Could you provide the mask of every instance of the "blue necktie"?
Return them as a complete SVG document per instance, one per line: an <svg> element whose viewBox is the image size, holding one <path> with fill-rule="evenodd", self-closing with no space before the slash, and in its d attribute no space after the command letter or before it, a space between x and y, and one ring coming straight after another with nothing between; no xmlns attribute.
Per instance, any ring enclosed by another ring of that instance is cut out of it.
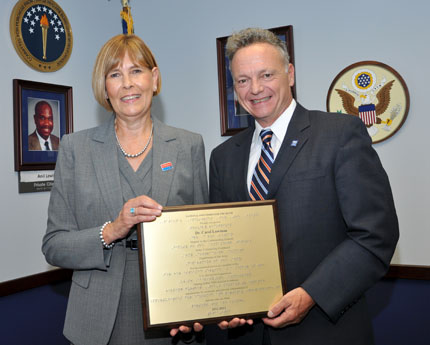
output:
<svg viewBox="0 0 430 345"><path fill-rule="evenodd" d="M47 151L50 151L49 142L47 141L46 140L44 144Z"/></svg>
<svg viewBox="0 0 430 345"><path fill-rule="evenodd" d="M250 191L250 196L252 200L265 200L267 196L268 192L269 183L272 166L274 162L274 157L273 150L271 146L271 141L273 133L270 129L260 131L260 135L262 142L262 146L261 155L259 160L256 166L252 177Z"/></svg>

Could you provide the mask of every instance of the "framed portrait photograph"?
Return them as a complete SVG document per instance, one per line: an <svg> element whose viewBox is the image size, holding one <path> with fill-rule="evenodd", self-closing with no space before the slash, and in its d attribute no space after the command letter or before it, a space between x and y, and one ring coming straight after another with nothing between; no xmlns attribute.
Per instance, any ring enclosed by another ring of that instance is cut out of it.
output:
<svg viewBox="0 0 430 345"><path fill-rule="evenodd" d="M221 136L231 136L248 127L253 121L252 117L239 103L235 94L232 75L231 75L228 57L226 55L226 44L229 36L216 38L217 52L218 78L221 132ZM269 30L277 35L280 39L286 43L290 59L290 63L294 65L293 25L291 25L267 29ZM296 84L292 88L292 93L294 98L297 99L296 90Z"/></svg>
<svg viewBox="0 0 430 345"><path fill-rule="evenodd" d="M61 138L64 134L73 132L73 110L72 87L17 79L13 79L13 86L14 110L14 129L15 171L54 170Z"/></svg>

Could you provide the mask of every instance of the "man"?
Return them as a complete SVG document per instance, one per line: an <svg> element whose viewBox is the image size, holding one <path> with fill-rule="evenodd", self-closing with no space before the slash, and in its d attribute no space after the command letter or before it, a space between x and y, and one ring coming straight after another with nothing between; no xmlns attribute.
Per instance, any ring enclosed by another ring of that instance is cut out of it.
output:
<svg viewBox="0 0 430 345"><path fill-rule="evenodd" d="M52 109L49 103L45 101L39 101L35 106L34 122L35 122L36 129L28 138L28 151L50 151L54 150L57 151L59 146L59 138L51 133L53 129L54 124L53 115Z"/></svg>
<svg viewBox="0 0 430 345"><path fill-rule="evenodd" d="M244 320L234 319L206 328L207 344L287 344L291 345L336 344L373 344L373 337L370 319L367 313L364 292L386 273L398 239L398 223L388 178L372 145L364 125L359 118L348 115L306 110L292 98L291 88L294 83L294 66L290 64L285 44L269 31L260 29L246 29L230 37L227 43L227 54L230 60L235 89L240 103L255 118L255 127L248 128L213 150L210 162L210 202L228 202L264 199L276 199L277 203L287 288L287 292L262 320Z"/></svg>

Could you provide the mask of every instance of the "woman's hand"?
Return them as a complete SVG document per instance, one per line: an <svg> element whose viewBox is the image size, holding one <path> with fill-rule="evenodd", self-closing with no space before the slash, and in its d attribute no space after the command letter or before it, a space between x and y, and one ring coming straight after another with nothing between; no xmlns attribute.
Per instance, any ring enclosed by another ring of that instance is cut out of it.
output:
<svg viewBox="0 0 430 345"><path fill-rule="evenodd" d="M106 243L109 244L119 239L121 239L127 236L131 228L136 224L144 222L150 222L156 219L156 217L161 215L162 210L162 206L148 196L143 195L132 199L128 200L124 205L117 218L111 223L106 226L103 232L103 237Z"/></svg>
<svg viewBox="0 0 430 345"><path fill-rule="evenodd" d="M170 330L170 334L172 337L176 336L179 332L186 333L188 333L192 331L197 332L201 332L203 329L203 325L202 325L199 323L194 323L192 328L187 326L180 326L179 328L175 328Z"/></svg>

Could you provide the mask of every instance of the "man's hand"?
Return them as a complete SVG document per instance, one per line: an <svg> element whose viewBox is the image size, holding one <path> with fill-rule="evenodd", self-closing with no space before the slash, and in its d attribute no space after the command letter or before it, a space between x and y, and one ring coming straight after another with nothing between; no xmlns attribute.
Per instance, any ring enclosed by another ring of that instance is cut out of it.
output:
<svg viewBox="0 0 430 345"><path fill-rule="evenodd" d="M296 324L302 321L309 311L315 304L312 298L303 288L299 287L285 294L280 301L269 310L268 317L262 319L265 324L277 328L281 328L292 324Z"/></svg>
<svg viewBox="0 0 430 345"><path fill-rule="evenodd" d="M242 326L246 324L251 325L253 324L253 320L251 319L244 320L246 319L233 318L232 320L228 321L223 321L219 323L218 322L218 327L221 329L225 330L229 328L235 328L239 326Z"/></svg>

